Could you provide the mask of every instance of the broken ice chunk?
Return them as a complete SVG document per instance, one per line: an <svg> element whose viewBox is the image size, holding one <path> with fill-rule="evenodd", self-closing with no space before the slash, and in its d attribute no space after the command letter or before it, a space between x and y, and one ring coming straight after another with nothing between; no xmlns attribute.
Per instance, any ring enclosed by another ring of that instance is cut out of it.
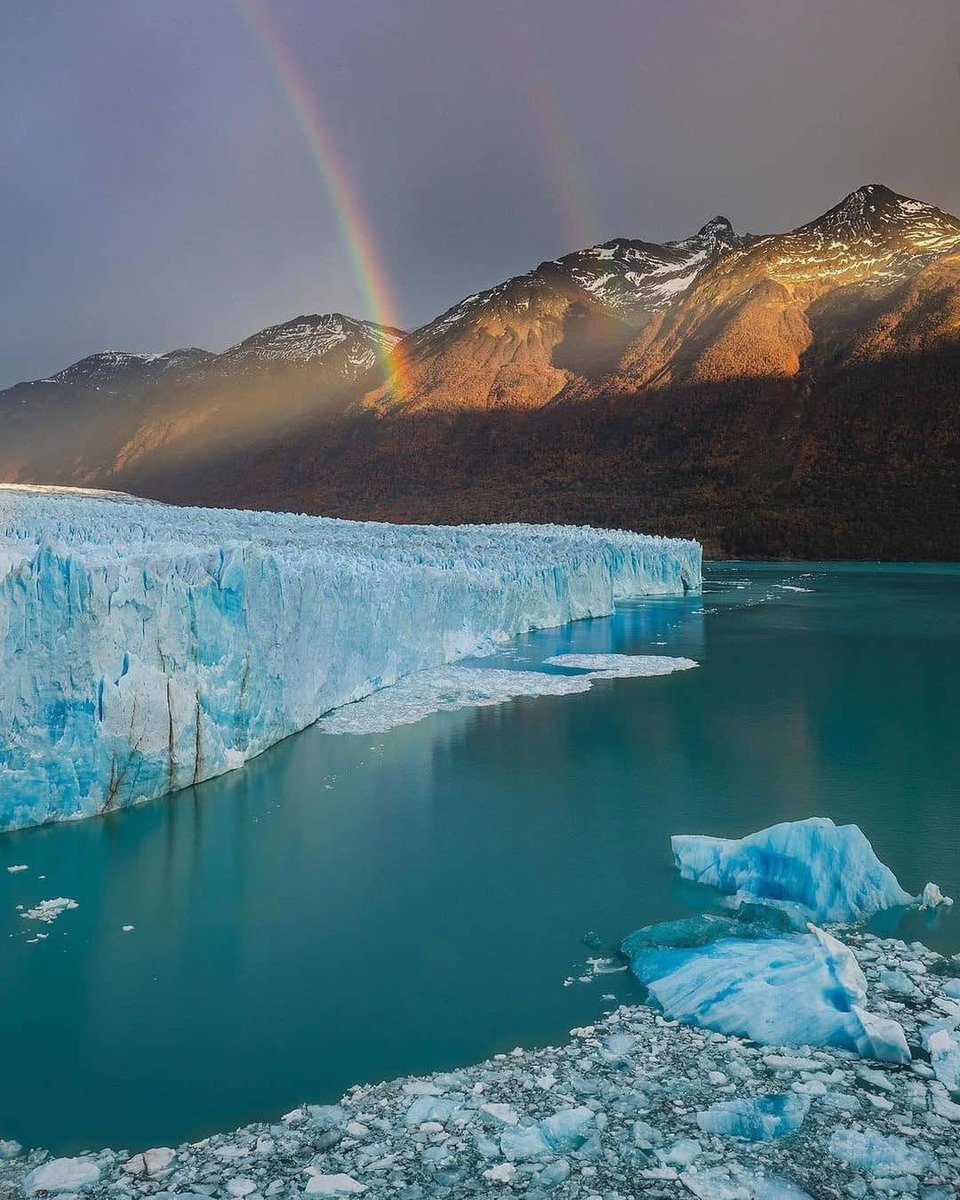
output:
<svg viewBox="0 0 960 1200"><path fill-rule="evenodd" d="M765 1174L752 1172L736 1165L712 1167L704 1171L686 1172L681 1176L681 1181L690 1192L700 1200L811 1200L809 1194L786 1180Z"/></svg>
<svg viewBox="0 0 960 1200"><path fill-rule="evenodd" d="M35 906L20 913L21 917L25 919L38 921L49 924L55 920L65 911L79 908L78 902L72 899L61 897L41 901Z"/></svg>
<svg viewBox="0 0 960 1200"><path fill-rule="evenodd" d="M930 1061L937 1078L955 1098L960 1094L960 1042L958 1042L956 1032L945 1028L937 1028L923 1039L930 1056Z"/></svg>
<svg viewBox="0 0 960 1200"><path fill-rule="evenodd" d="M541 1131L554 1150L561 1152L578 1150L593 1134L595 1127L595 1115L591 1109L585 1106L563 1109L539 1122Z"/></svg>
<svg viewBox="0 0 960 1200"><path fill-rule="evenodd" d="M866 997L866 981L852 952L836 939L811 925L808 934L786 934L750 939L724 937L704 945L673 947L661 944L657 932L665 927L654 926L629 936L621 950L629 957L632 971L667 1016L721 1032L746 1037L763 1044L835 1046L882 1057L884 1061L907 1062L911 1059L902 1030L895 1022L874 1017L861 1007ZM687 924L680 922L681 942L686 942Z"/></svg>
<svg viewBox="0 0 960 1200"><path fill-rule="evenodd" d="M928 882L924 887L920 897L920 906L924 909L934 909L941 906L949 907L953 905L953 900L949 897L944 895L938 885L932 882Z"/></svg>
<svg viewBox="0 0 960 1200"><path fill-rule="evenodd" d="M696 1119L700 1129L707 1133L737 1137L753 1141L773 1140L791 1134L800 1128L809 1110L810 1100L804 1096L789 1092L778 1094L718 1102L706 1110L698 1113Z"/></svg>
<svg viewBox="0 0 960 1200"><path fill-rule="evenodd" d="M908 1175L918 1175L935 1167L935 1161L930 1153L917 1147L912 1147L903 1139L894 1135L884 1135L872 1130L836 1129L832 1135L828 1147L830 1153L848 1166L865 1171L877 1177L898 1177Z"/></svg>
<svg viewBox="0 0 960 1200"><path fill-rule="evenodd" d="M25 1196L31 1197L39 1192L54 1193L79 1191L99 1181L100 1169L96 1162L86 1156L75 1158L59 1158L48 1161L28 1173L21 1182Z"/></svg>
<svg viewBox="0 0 960 1200"><path fill-rule="evenodd" d="M550 1152L551 1148L538 1124L522 1127L509 1127L501 1134L500 1146L503 1157L512 1162L527 1160Z"/></svg>

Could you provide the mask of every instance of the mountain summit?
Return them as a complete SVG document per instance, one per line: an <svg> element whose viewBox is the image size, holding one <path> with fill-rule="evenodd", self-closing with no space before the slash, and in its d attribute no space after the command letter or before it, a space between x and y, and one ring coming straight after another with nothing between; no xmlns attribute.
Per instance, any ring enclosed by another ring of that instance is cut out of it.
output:
<svg viewBox="0 0 960 1200"><path fill-rule="evenodd" d="M179 502L274 508L358 517L427 521L556 520L627 526L700 537L714 553L826 557L960 557L960 219L879 184L857 188L816 219L780 234L741 235L720 215L686 238L660 243L621 237L553 259L463 300L409 335L336 313L302 316L262 330L220 355L190 350L159 356L97 354L48 379L0 392L0 477L12 481L106 486ZM399 382L382 360L398 345L405 366Z"/></svg>

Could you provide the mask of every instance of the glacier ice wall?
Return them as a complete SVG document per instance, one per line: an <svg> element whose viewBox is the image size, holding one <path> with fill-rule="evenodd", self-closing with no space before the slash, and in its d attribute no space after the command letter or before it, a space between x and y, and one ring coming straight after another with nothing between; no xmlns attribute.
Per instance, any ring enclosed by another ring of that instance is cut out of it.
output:
<svg viewBox="0 0 960 1200"><path fill-rule="evenodd" d="M331 710L419 670L487 651L523 631L611 613L615 599L699 588L702 550L696 542L560 526L407 527L279 514L167 507L115 495L0 487L0 644L4 650L0 702L0 829L97 814L167 793L228 771Z"/></svg>

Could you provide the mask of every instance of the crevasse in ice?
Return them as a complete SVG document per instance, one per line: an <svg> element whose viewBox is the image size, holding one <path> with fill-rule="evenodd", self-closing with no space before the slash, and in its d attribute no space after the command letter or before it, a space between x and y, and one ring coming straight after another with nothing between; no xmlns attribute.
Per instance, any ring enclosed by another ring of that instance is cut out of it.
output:
<svg viewBox="0 0 960 1200"><path fill-rule="evenodd" d="M231 769L327 712L416 671L482 652L523 631L610 613L617 598L680 592L700 586L701 548L696 542L559 526L406 527L278 514L166 507L110 495L0 487L0 640L3 668L0 714L0 829L92 815L175 790Z"/></svg>
<svg viewBox="0 0 960 1200"><path fill-rule="evenodd" d="M699 835L674 835L672 845L676 865L682 877L714 886L722 891L785 906L799 905L808 919L817 923L859 922L884 909L910 904L913 898L901 888L893 872L878 859L868 839L856 825L837 826L829 818L813 817L805 820L781 823L737 840Z"/></svg>

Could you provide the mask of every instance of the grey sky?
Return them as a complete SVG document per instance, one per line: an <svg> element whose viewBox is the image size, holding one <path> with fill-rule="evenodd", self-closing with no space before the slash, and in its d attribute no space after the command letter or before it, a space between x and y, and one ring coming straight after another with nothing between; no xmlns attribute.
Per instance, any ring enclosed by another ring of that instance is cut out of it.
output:
<svg viewBox="0 0 960 1200"><path fill-rule="evenodd" d="M686 235L719 211L744 230L784 229L817 215L858 184L879 181L957 213L960 207L960 4L953 0L382 0L260 0L305 78L369 215L406 325L422 322L466 294L569 250L617 235L662 239ZM4 0L0 44L0 385L49 373L96 349L158 350L192 344L217 350L261 327L304 312L341 311L374 318L304 140L271 67L232 0Z"/></svg>

